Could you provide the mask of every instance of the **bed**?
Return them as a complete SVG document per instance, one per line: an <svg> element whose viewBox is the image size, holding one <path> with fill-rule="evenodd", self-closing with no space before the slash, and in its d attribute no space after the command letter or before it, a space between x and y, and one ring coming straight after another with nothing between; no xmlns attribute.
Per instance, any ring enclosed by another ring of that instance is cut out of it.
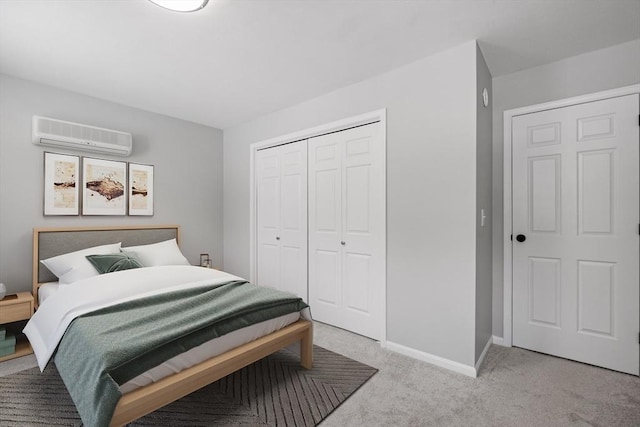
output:
<svg viewBox="0 0 640 427"><path fill-rule="evenodd" d="M123 425L155 410L285 347L299 343L301 365L309 370L312 366L312 326L307 308L297 313L286 314L242 328L204 343L170 359L121 385L121 395L118 399L109 426ZM127 281L135 281L154 273L159 277L168 271L193 276L194 283L205 283L200 278L213 278L228 287L242 285L239 280L226 280L235 277L213 270L190 266L164 267L155 267L104 274L99 277L82 279L65 286L59 284L60 279L39 261L87 248L118 242L123 248L151 246L172 240L179 241L179 227L174 225L153 226L46 228L35 228L33 232L33 293L36 304L45 301L35 317L57 310L56 305L67 299L64 295L74 286L80 289L79 284L110 281L128 291ZM66 336L61 343L58 352L64 356L73 354L73 350L64 350L74 344L63 344L73 340L73 334ZM34 349L41 344L37 338L32 341ZM82 289L88 296L92 291L83 285ZM216 291L223 286L215 285Z"/></svg>

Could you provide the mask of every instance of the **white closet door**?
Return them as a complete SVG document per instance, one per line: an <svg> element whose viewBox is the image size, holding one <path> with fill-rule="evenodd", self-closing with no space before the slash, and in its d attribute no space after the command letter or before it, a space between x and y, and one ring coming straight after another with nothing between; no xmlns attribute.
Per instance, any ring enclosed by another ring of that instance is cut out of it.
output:
<svg viewBox="0 0 640 427"><path fill-rule="evenodd" d="M309 297L313 315L315 319L379 340L383 338L385 317L384 298L386 284L385 275L385 197L384 148L379 122L368 125L309 139Z"/></svg>
<svg viewBox="0 0 640 427"><path fill-rule="evenodd" d="M343 327L342 298L342 192L341 137L339 133L309 139L309 299L314 319L330 324Z"/></svg>
<svg viewBox="0 0 640 427"><path fill-rule="evenodd" d="M280 213L280 154L278 148L261 150L256 153L256 178L257 200L256 214L257 236L257 252L256 256L257 266L256 284L270 287L279 288L280 278L280 244L279 240L281 218Z"/></svg>
<svg viewBox="0 0 640 427"><path fill-rule="evenodd" d="M280 244L280 252L281 260L279 289L294 293L307 301L307 144L306 140L280 146L281 156L281 168L280 211L281 215Z"/></svg>
<svg viewBox="0 0 640 427"><path fill-rule="evenodd" d="M638 335L639 325L639 169L638 94L514 117L513 126L513 345L638 375L639 357Z"/></svg>
<svg viewBox="0 0 640 427"><path fill-rule="evenodd" d="M293 293L307 300L307 157L306 140L262 150L256 152L257 224L257 268L256 283Z"/></svg>

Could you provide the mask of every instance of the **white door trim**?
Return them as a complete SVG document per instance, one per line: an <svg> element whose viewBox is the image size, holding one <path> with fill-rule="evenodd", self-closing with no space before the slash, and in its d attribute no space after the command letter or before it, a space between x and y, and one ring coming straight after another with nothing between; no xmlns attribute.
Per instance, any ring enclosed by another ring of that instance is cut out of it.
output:
<svg viewBox="0 0 640 427"><path fill-rule="evenodd" d="M504 172L503 179L503 254L503 346L512 346L512 297L513 287L512 264L512 243L511 239L512 229L512 119L517 116L553 109L633 94L640 93L640 83L615 89L534 105L504 111L503 129L504 133L503 150L503 168Z"/></svg>
<svg viewBox="0 0 640 427"><path fill-rule="evenodd" d="M257 235L256 212L256 193L254 169L255 165L255 154L257 150L301 140L374 122L380 122L383 148L383 152L386 153L386 107L382 109L373 111L299 131L250 144L250 281L255 283L256 275L256 241ZM384 293L383 302L385 321L381 341L383 346L386 341L386 292ZM384 244L386 248L386 208L383 213L384 235ZM383 274L385 278L385 290L386 288L386 249L385 249L383 264ZM384 171L386 183L386 154L382 157L382 170ZM386 202L386 185L383 189L383 198Z"/></svg>

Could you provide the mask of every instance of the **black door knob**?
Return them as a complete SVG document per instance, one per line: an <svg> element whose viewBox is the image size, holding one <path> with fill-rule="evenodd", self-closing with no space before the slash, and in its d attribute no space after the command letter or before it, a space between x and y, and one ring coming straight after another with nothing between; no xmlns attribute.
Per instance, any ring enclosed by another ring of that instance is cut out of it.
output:
<svg viewBox="0 0 640 427"><path fill-rule="evenodd" d="M519 242L524 242L526 240L526 236L522 234L518 234L516 237L516 240Z"/></svg>

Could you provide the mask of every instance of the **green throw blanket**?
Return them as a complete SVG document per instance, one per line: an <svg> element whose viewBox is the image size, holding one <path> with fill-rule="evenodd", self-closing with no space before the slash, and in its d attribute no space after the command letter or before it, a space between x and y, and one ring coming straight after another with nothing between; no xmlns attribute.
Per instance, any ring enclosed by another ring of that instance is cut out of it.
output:
<svg viewBox="0 0 640 427"><path fill-rule="evenodd" d="M301 310L307 306L301 299L293 295L241 281L232 281L227 283L176 291L119 304L81 316L72 322L60 343L55 356L55 363L71 395L85 426L108 426L121 394L118 386L167 360L207 341L238 329Z"/></svg>

